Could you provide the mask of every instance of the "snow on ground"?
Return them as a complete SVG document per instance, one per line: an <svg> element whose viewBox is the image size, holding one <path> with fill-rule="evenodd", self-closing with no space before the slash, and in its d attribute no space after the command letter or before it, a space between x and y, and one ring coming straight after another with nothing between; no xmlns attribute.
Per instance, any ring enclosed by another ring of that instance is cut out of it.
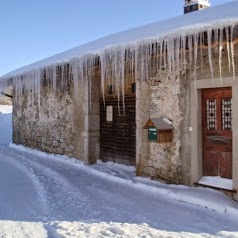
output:
<svg viewBox="0 0 238 238"><path fill-rule="evenodd" d="M199 182L201 184L215 187L220 188L229 189L227 190L232 190L233 188L232 183L232 179L221 178L220 176L205 176L201 178Z"/></svg>
<svg viewBox="0 0 238 238"><path fill-rule="evenodd" d="M4 144L8 144L12 142L12 106L0 105L0 145Z"/></svg>
<svg viewBox="0 0 238 238"><path fill-rule="evenodd" d="M79 161L63 156L52 155L12 144L0 147L0 190L5 192L0 194L0 204L4 204L4 208L0 208L0 227L4 227L5 234L11 233L13 228L18 231L23 228L30 233L35 226L38 231L35 237L158 237L238 237L238 204L219 192L208 189L190 188L183 186L167 185L141 178L136 178L133 168L111 163L105 163L99 162L92 166L88 166ZM214 202L214 210L207 209L203 206ZM5 221L12 222L12 227L6 228ZM189 204L190 202L196 204L197 199L201 206ZM180 202L179 200L185 201L189 202Z"/></svg>
<svg viewBox="0 0 238 238"><path fill-rule="evenodd" d="M6 105L0 105L0 113L5 114L11 114L12 112L12 106ZM9 127L10 125L11 124L7 124L6 127Z"/></svg>
<svg viewBox="0 0 238 238"><path fill-rule="evenodd" d="M152 228L147 224L140 224L116 223L111 222L109 223L101 222L103 223L82 223L76 222L72 223L66 222L58 222L53 225L53 229L56 230L58 236L61 237L75 237L73 238L84 237L97 238L101 237L128 238L139 238L137 237L146 238L191 238L208 237L212 237L204 233L200 233L176 232L170 232L163 230L159 230ZM221 237L234 238L238 236L232 232L219 232L215 237Z"/></svg>
<svg viewBox="0 0 238 238"><path fill-rule="evenodd" d="M21 146L11 145L0 145L0 237L14 238L75 237L111 237L120 238L139 237L143 238L200 237L213 237L238 238L238 204L221 193L210 189L192 188L184 186L168 185L142 178L135 177L135 168L109 162L104 164L100 161L94 165L86 165L76 159L48 154Z"/></svg>

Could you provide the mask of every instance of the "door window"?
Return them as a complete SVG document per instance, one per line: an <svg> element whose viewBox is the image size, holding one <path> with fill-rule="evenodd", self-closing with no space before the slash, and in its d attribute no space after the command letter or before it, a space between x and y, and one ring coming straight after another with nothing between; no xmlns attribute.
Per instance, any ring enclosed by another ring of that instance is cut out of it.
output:
<svg viewBox="0 0 238 238"><path fill-rule="evenodd" d="M216 111L216 99L208 99L207 102L207 130L216 130L217 128Z"/></svg>
<svg viewBox="0 0 238 238"><path fill-rule="evenodd" d="M232 99L230 98L223 98L222 101L222 129L225 130L232 130Z"/></svg>

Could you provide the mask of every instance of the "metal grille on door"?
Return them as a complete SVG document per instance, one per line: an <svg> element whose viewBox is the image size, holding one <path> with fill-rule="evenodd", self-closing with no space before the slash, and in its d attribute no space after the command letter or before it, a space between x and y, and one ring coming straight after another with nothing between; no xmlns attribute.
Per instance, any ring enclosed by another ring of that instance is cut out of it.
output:
<svg viewBox="0 0 238 238"><path fill-rule="evenodd" d="M232 103L232 99L230 98L223 98L222 101L222 126L223 130L231 130L232 128L232 107L231 109Z"/></svg>

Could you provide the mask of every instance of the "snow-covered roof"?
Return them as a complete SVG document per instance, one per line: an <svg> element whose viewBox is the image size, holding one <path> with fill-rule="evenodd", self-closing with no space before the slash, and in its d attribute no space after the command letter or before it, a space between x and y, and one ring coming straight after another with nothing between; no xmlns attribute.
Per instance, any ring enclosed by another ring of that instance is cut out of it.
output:
<svg viewBox="0 0 238 238"><path fill-rule="evenodd" d="M36 69L40 69L50 65L58 65L76 58L80 58L89 54L101 54L105 49L113 47L124 46L132 47L135 44L156 39L161 39L172 36L176 37L185 36L201 32L209 29L220 28L223 26L234 25L238 23L238 0L232 2L220 5L192 13L179 16L158 22L145 25L139 27L114 34L68 50L45 59L15 70L1 77L3 78L7 78L22 74Z"/></svg>

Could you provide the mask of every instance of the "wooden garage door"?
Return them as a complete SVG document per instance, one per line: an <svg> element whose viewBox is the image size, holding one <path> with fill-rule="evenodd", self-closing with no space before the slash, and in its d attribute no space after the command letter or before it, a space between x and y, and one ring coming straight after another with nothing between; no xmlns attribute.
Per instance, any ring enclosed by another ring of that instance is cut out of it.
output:
<svg viewBox="0 0 238 238"><path fill-rule="evenodd" d="M203 138L203 176L220 176L224 178L232 178L232 95L231 88L218 88L214 89L204 89L202 92L202 116Z"/></svg>

